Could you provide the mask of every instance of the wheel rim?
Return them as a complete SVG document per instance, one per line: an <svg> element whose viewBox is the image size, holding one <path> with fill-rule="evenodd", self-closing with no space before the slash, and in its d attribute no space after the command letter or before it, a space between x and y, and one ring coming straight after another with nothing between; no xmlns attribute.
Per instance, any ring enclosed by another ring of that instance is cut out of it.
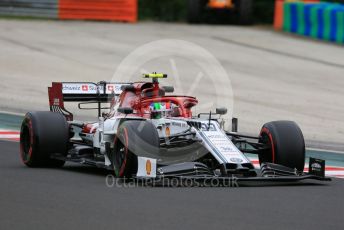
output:
<svg viewBox="0 0 344 230"><path fill-rule="evenodd" d="M275 158L275 149L273 141L272 136L268 129L264 128L263 128L260 135L259 142L264 144L268 144L270 146L271 150L266 150L261 153L263 154L259 154L259 162L260 164L266 162L268 162L275 163L276 159Z"/></svg>
<svg viewBox="0 0 344 230"><path fill-rule="evenodd" d="M117 176L121 177L123 176L126 165L128 152L128 145L127 130L125 129L122 130L125 132L121 132L119 136L116 136L115 142L116 146L115 157L115 172ZM124 141L124 145L123 143Z"/></svg>
<svg viewBox="0 0 344 230"><path fill-rule="evenodd" d="M21 157L24 163L26 163L29 161L30 161L32 154L32 138L30 130L28 126L26 125L24 125L22 129L20 139Z"/></svg>

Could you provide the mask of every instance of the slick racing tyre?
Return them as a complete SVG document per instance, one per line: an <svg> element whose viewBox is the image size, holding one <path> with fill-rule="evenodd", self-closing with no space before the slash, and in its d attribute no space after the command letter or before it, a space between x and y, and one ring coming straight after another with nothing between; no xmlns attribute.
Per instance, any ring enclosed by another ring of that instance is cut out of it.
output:
<svg viewBox="0 0 344 230"><path fill-rule="evenodd" d="M296 168L297 170L302 172L304 170L305 158L305 147L304 138L300 128L295 122L289 121L276 121L267 123L262 127L259 139L259 142L265 144L269 147L267 150L264 150L259 153L259 160L260 164L267 162L279 164L291 168Z"/></svg>
<svg viewBox="0 0 344 230"><path fill-rule="evenodd" d="M138 167L137 158L137 154L152 155L157 155L159 147L160 141L157 131L154 125L148 121L140 120L127 120L122 123L119 128L116 136L114 142L114 150L113 157L112 161L115 173L117 177L124 177L129 178L136 174Z"/></svg>
<svg viewBox="0 0 344 230"><path fill-rule="evenodd" d="M64 116L60 113L46 112L30 112L26 114L22 123L20 134L20 155L24 164L30 167L60 167L64 165L64 160L51 159L51 154L61 154L65 156L67 152L69 137L69 127Z"/></svg>

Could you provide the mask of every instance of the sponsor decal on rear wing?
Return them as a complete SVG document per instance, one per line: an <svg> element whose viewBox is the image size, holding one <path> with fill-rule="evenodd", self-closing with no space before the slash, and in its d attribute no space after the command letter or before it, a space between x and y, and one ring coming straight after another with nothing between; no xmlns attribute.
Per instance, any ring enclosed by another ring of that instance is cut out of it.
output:
<svg viewBox="0 0 344 230"><path fill-rule="evenodd" d="M106 83L102 84L88 83L62 83L62 94L111 94L120 95L122 92L122 86L124 85L128 85L128 83Z"/></svg>
<svg viewBox="0 0 344 230"><path fill-rule="evenodd" d="M73 120L73 114L66 110L64 106L64 102L85 102L98 103L98 110L100 115L101 108L100 103L105 102L110 102L114 97L112 96L119 96L122 92L122 86L126 85L130 85L130 83L125 83L103 82L98 83L86 82L53 82L51 87L48 87L49 100L50 110L54 112L58 112L62 113L66 116L67 120Z"/></svg>

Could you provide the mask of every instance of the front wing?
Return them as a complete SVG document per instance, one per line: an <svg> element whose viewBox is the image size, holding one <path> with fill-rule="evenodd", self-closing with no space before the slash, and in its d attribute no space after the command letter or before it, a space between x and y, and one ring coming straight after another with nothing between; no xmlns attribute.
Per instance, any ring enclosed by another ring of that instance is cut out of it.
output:
<svg viewBox="0 0 344 230"><path fill-rule="evenodd" d="M222 175L218 172L212 170L202 163L196 162L188 162L164 166L156 166L154 159L144 158L138 157L139 169L134 179L143 184L152 186L193 187L193 186L210 187L226 186L235 187L245 185L263 185L274 184L278 185L283 184L292 184L304 181L331 181L331 178L324 176L324 171L310 171L310 173L297 172L296 170L280 165L269 163L263 163L261 169L257 170L256 176L246 176L242 174L234 174ZM310 168L314 161L314 159L310 159Z"/></svg>

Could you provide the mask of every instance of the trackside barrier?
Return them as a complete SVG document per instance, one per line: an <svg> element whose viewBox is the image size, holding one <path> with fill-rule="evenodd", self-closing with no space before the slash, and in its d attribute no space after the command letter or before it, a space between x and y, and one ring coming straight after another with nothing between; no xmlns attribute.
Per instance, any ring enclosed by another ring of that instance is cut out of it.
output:
<svg viewBox="0 0 344 230"><path fill-rule="evenodd" d="M283 2L283 12L282 29L285 31L301 35L323 40L329 41L336 42L340 44L344 44L344 5L340 4L336 4L324 2L314 3L292 2Z"/></svg>
<svg viewBox="0 0 344 230"><path fill-rule="evenodd" d="M52 18L66 20L66 19L71 20L75 19L80 20L103 20L114 21L137 22L138 6L137 0L0 0L0 15L7 16L26 16L35 17Z"/></svg>
<svg viewBox="0 0 344 230"><path fill-rule="evenodd" d="M107 20L116 21L137 22L137 0L59 0L59 11L58 15L59 19L76 19Z"/></svg>
<svg viewBox="0 0 344 230"><path fill-rule="evenodd" d="M21 16L36 17L53 18L57 18L58 12L58 0L0 0L0 15L5 16Z"/></svg>
<svg viewBox="0 0 344 230"><path fill-rule="evenodd" d="M283 26L284 9L284 3L287 2L295 2L298 0L275 0L275 4L274 21L274 28L277 30L282 30ZM299 0L299 2L310 3L316 3L320 1L321 0Z"/></svg>

